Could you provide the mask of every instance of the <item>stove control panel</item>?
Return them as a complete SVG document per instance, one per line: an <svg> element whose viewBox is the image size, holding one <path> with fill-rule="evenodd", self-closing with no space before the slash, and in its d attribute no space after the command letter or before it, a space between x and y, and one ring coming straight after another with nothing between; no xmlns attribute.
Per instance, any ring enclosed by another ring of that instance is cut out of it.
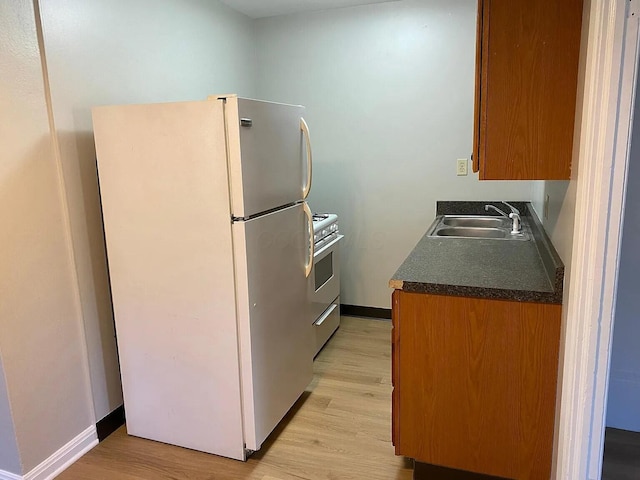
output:
<svg viewBox="0 0 640 480"><path fill-rule="evenodd" d="M324 213L320 214L313 214L314 232L314 243L317 248L327 243L336 236L339 234L338 217L336 214L328 214Z"/></svg>

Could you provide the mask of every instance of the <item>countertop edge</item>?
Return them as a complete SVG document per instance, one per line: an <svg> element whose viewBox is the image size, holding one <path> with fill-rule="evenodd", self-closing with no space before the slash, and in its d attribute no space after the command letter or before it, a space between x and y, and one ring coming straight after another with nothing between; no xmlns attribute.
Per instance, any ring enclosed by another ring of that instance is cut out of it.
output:
<svg viewBox="0 0 640 480"><path fill-rule="evenodd" d="M451 285L434 284L411 282L404 281L399 289L405 292L412 293L421 293L441 295L467 297L524 302L535 303L562 304L562 296L558 297L557 292L537 292L522 290L499 289L482 287Z"/></svg>

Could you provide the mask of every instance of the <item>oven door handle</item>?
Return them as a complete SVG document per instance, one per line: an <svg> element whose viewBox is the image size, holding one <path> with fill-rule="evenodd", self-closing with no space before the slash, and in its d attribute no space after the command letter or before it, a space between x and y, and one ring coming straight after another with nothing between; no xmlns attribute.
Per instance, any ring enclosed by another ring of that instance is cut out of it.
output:
<svg viewBox="0 0 640 480"><path fill-rule="evenodd" d="M320 257L318 256L322 255L330 249L331 249L345 236L338 234L331 242L325 245L324 245L319 249L315 251L315 256ZM319 258L315 261L317 261L321 258Z"/></svg>
<svg viewBox="0 0 640 480"><path fill-rule="evenodd" d="M313 217L310 208L306 202L303 203L303 208L308 220L309 247L308 249L309 255L308 261L305 265L305 278L308 278L312 270L313 266L314 256L315 252L314 243L314 236Z"/></svg>
<svg viewBox="0 0 640 480"><path fill-rule="evenodd" d="M338 306L338 304L333 303L314 323L314 325L319 326L329 317Z"/></svg>
<svg viewBox="0 0 640 480"><path fill-rule="evenodd" d="M312 155L310 135L308 126L305 120L301 116L300 121L300 128L304 135L306 143L307 170L306 184L303 188L303 200L307 198L309 194L311 188L312 180Z"/></svg>

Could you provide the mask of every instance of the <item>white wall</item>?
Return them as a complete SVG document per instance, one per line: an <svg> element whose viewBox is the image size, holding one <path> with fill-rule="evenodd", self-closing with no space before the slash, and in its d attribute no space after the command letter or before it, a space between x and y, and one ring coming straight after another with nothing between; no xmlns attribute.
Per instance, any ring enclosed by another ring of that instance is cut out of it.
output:
<svg viewBox="0 0 640 480"><path fill-rule="evenodd" d="M388 281L434 219L436 200L458 200L531 199L531 182L479 182L476 175L456 177L456 159L469 157L472 145L476 20L477 4L475 0L407 0L397 2L261 19L257 21L259 97L284 102L305 104L313 139L315 168L310 204L314 211L328 211L340 214L340 228L346 236L342 252L342 303L387 308L391 305Z"/></svg>
<svg viewBox="0 0 640 480"><path fill-rule="evenodd" d="M29 471L93 423L93 413L81 318L74 275L69 233L60 181L59 165L52 143L54 139L50 130L33 6L32 2L0 2L0 159L0 217L3 221L0 242L0 347L8 400L10 405L17 446L20 452L22 473Z"/></svg>
<svg viewBox="0 0 640 480"><path fill-rule="evenodd" d="M570 265L572 248L577 182L573 181L535 181L533 189L533 201L534 207L561 258L566 267ZM549 198L547 215L545 218L544 200L547 195ZM577 168L574 164L574 175Z"/></svg>
<svg viewBox="0 0 640 480"><path fill-rule="evenodd" d="M640 245L640 92L636 85L636 99L626 192L622 239L615 314L609 384L606 425L612 427L640 432L640 253L638 249Z"/></svg>
<svg viewBox="0 0 640 480"><path fill-rule="evenodd" d="M253 25L250 19L213 0L41 0L41 6L46 56L51 87L54 117L60 140L60 150L68 200L75 259L87 342L96 420L100 419L122 403L101 219L90 108L95 105L205 99L210 94L233 93L254 97L255 65Z"/></svg>

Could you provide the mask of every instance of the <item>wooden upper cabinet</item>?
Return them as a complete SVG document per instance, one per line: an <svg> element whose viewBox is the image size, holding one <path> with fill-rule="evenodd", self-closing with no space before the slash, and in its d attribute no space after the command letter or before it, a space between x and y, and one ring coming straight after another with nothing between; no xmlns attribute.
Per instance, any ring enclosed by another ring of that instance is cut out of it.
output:
<svg viewBox="0 0 640 480"><path fill-rule="evenodd" d="M582 0L479 0L478 10L473 169L481 180L495 180L570 179L582 16Z"/></svg>

